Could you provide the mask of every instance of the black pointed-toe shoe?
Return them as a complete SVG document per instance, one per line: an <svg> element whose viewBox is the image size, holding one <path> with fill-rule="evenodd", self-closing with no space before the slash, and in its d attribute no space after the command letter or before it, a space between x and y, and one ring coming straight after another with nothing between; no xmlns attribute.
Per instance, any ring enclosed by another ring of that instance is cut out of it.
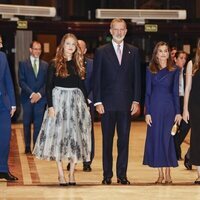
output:
<svg viewBox="0 0 200 200"><path fill-rule="evenodd" d="M62 186L68 186L68 183L66 181L64 176L60 176L58 177L59 185Z"/></svg>
<svg viewBox="0 0 200 200"><path fill-rule="evenodd" d="M8 181L15 181L19 179L13 175L9 172L0 172L0 179L6 179Z"/></svg>
<svg viewBox="0 0 200 200"><path fill-rule="evenodd" d="M30 149L31 148L25 148L25 154L27 154L31 155L32 153Z"/></svg>
<svg viewBox="0 0 200 200"><path fill-rule="evenodd" d="M128 179L125 177L121 178L117 178L117 183L125 185L129 185L130 184L130 180L129 182Z"/></svg>
<svg viewBox="0 0 200 200"><path fill-rule="evenodd" d="M67 185L72 186L76 186L76 182L69 182L69 184Z"/></svg>
<svg viewBox="0 0 200 200"><path fill-rule="evenodd" d="M86 172L91 172L92 170L91 166L89 165L84 165L83 167L83 171Z"/></svg>
<svg viewBox="0 0 200 200"><path fill-rule="evenodd" d="M105 178L102 180L102 184L106 185L110 185L112 182L111 178Z"/></svg>

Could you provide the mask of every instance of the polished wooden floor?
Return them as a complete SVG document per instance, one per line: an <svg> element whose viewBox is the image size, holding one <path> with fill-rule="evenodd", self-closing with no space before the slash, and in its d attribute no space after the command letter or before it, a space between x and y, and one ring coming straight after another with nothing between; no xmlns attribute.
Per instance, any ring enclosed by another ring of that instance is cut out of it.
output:
<svg viewBox="0 0 200 200"><path fill-rule="evenodd" d="M116 182L116 176L113 177L113 184L109 186L102 185L102 164L101 160L102 144L100 123L95 123L95 158L92 164L92 172L82 172L82 164L79 164L76 169L76 178L77 186L72 186L62 187L58 185L56 165L55 162L43 161L36 159L32 156L28 156L24 154L24 150L22 126L21 124L12 125L12 134L10 158L9 160L11 172L19 178L19 181L12 183L7 183L6 181L0 180L0 199L7 200L14 200L18 199L22 200L35 199L33 200L52 199L59 200L63 199L67 200L114 199L116 200L121 199L125 200L130 199L146 199L151 200L160 199L165 200L180 199L184 200L193 199L200 199L200 186L194 185L193 182L196 177L196 170L189 171L184 168L183 161L179 161L179 167L172 169L173 185L154 185L157 175L156 169L150 168L142 165L143 152L146 130L146 126L144 122L133 122L132 125L130 140L130 148L128 172L128 177L132 184L127 186L118 185ZM188 139L187 137L182 146L183 156L188 147ZM114 171L115 173L116 148L114 148ZM116 147L116 137L113 145ZM65 171L66 176L67 178L67 171Z"/></svg>

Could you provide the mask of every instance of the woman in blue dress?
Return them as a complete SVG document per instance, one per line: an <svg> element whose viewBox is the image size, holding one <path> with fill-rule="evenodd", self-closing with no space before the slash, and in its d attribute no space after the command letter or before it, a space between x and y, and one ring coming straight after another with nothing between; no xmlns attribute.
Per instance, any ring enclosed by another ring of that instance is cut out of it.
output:
<svg viewBox="0 0 200 200"><path fill-rule="evenodd" d="M145 147L143 164L151 167L158 168L158 172L159 172L157 181L154 183L161 184L165 179L165 183L168 184L172 183L170 172L170 167L177 167L178 165L175 150L173 137L170 133L174 123L180 123L181 117L180 113L179 100L179 70L173 65L169 55L169 47L167 43L161 41L157 43L153 51L152 59L146 73L146 88L145 101L146 113L145 120L148 126L147 129L147 134ZM163 168L165 167L165 173Z"/></svg>

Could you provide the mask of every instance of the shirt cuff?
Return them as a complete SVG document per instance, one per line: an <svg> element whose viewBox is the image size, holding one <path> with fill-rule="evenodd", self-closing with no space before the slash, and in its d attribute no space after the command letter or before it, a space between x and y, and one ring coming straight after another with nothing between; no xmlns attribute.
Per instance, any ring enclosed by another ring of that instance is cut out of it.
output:
<svg viewBox="0 0 200 200"><path fill-rule="evenodd" d="M95 106L103 104L101 103L103 102L98 102L93 105Z"/></svg>
<svg viewBox="0 0 200 200"><path fill-rule="evenodd" d="M16 106L11 106L12 109L16 109Z"/></svg>
<svg viewBox="0 0 200 200"><path fill-rule="evenodd" d="M41 98L42 97L40 93L38 91L37 93L40 97Z"/></svg>
<svg viewBox="0 0 200 200"><path fill-rule="evenodd" d="M89 105L90 104L93 102L89 99L87 99Z"/></svg>
<svg viewBox="0 0 200 200"><path fill-rule="evenodd" d="M34 92L32 93L31 94L29 98L31 99L33 94L34 94Z"/></svg>

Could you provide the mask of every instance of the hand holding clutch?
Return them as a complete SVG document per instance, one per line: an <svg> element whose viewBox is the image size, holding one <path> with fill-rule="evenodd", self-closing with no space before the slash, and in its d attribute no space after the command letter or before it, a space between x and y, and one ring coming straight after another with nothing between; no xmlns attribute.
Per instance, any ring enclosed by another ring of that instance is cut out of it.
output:
<svg viewBox="0 0 200 200"><path fill-rule="evenodd" d="M178 127L176 123L175 123L172 128L171 131L171 135L174 136L176 134Z"/></svg>

